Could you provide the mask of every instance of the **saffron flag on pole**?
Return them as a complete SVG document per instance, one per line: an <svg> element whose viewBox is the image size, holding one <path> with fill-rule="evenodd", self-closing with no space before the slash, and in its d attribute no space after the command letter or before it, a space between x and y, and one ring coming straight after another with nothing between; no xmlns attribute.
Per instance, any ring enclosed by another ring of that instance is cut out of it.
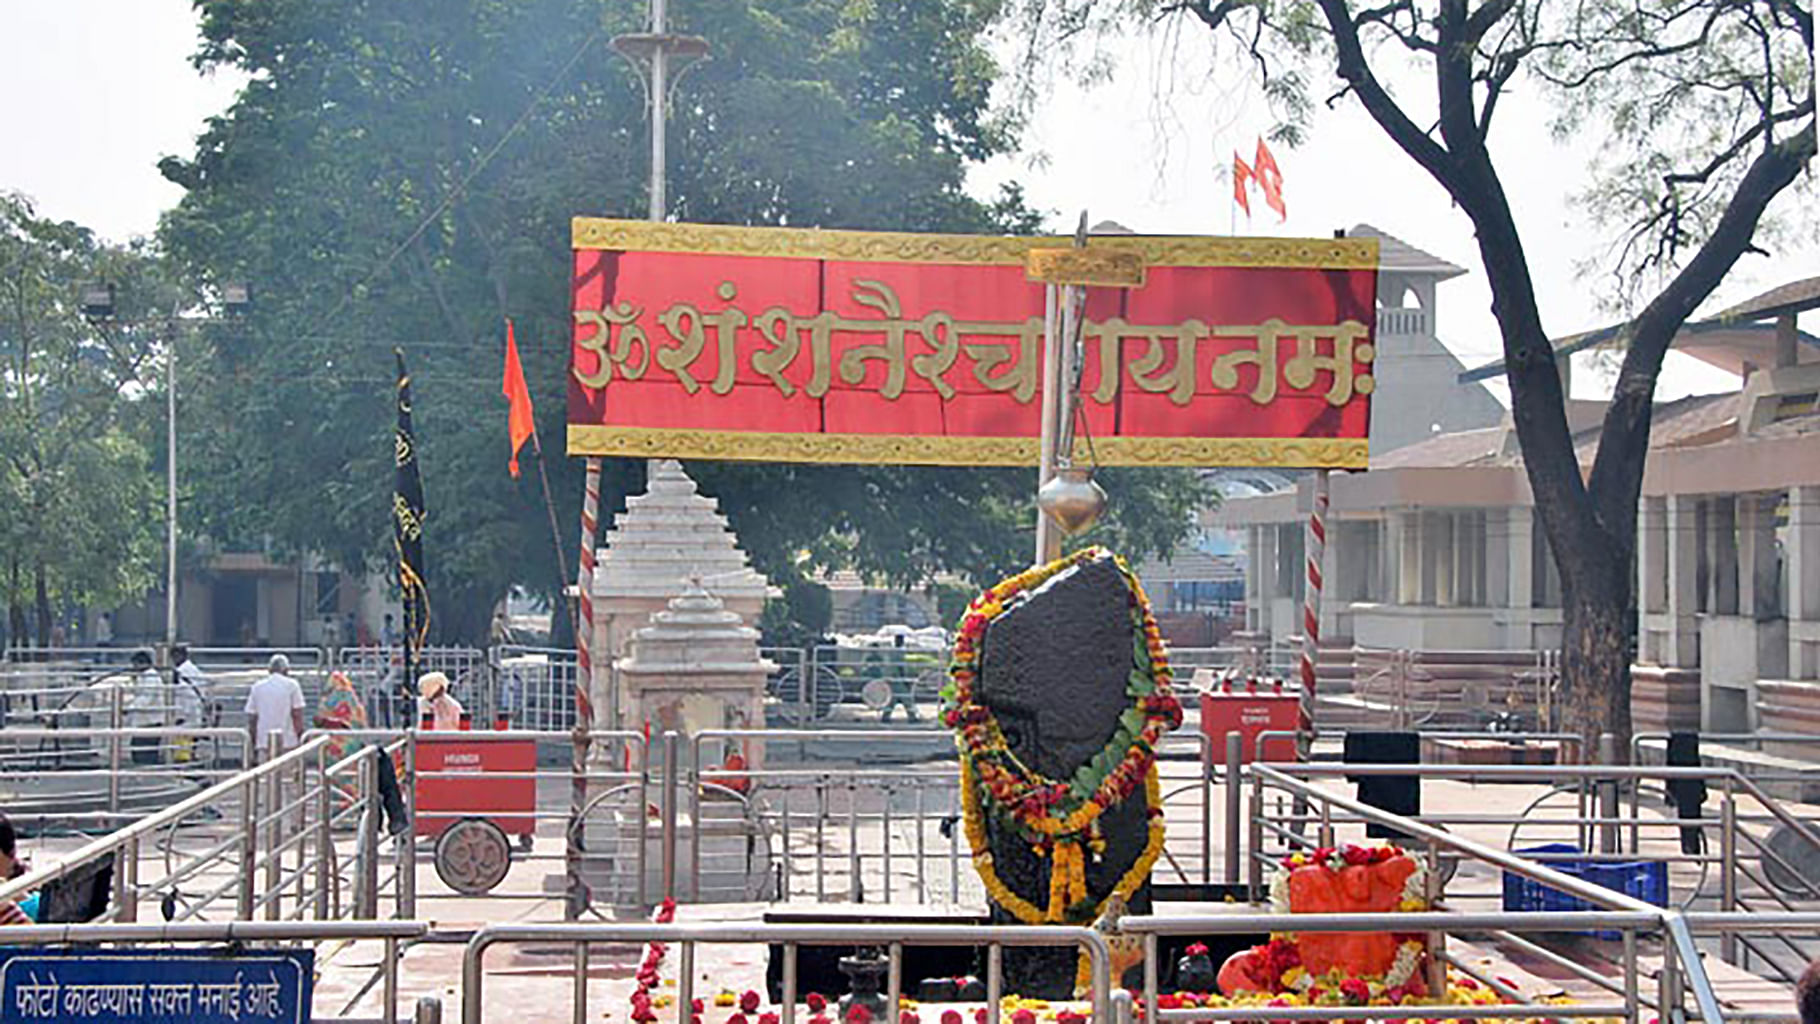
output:
<svg viewBox="0 0 1820 1024"><path fill-rule="evenodd" d="M1249 218L1251 213L1249 205L1249 189L1255 176L1252 169L1235 150L1233 172L1233 199Z"/></svg>
<svg viewBox="0 0 1820 1024"><path fill-rule="evenodd" d="M508 426L510 445L509 472L516 479L520 474L518 454L525 442L532 437L534 430L533 407L516 347L512 322L506 319L506 349L502 391L509 403Z"/></svg>
<svg viewBox="0 0 1820 1024"><path fill-rule="evenodd" d="M1253 166L1256 179L1266 204L1278 213L1280 218L1286 219L1286 204L1282 193L1283 176L1272 154L1263 139L1259 137Z"/></svg>

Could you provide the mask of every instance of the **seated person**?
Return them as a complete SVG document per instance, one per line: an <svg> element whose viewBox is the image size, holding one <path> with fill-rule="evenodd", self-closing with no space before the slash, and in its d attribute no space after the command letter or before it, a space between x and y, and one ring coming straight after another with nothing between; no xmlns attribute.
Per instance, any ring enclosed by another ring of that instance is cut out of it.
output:
<svg viewBox="0 0 1820 1024"><path fill-rule="evenodd" d="M15 832L9 820L0 812L0 880L9 881L25 874L28 869L27 864L18 858ZM16 903L9 901L0 903L0 925L29 924L35 923L38 912L38 895L33 895Z"/></svg>

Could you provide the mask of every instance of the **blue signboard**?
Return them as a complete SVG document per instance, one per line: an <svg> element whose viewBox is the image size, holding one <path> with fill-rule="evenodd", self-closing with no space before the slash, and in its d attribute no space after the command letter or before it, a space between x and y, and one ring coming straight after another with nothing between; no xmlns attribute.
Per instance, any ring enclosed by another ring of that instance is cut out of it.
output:
<svg viewBox="0 0 1820 1024"><path fill-rule="evenodd" d="M249 1021L306 1024L310 1021L314 954L307 950L269 950L213 953L189 950L44 950L15 948L0 950L0 1021L79 1021L103 1024L244 1024Z"/></svg>

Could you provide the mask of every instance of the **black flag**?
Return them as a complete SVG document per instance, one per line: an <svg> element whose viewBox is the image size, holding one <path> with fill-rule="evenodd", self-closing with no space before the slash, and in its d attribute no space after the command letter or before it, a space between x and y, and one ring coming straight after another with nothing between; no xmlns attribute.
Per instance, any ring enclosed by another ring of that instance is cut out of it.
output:
<svg viewBox="0 0 1820 1024"><path fill-rule="evenodd" d="M392 516L398 575L403 605L403 672L401 688L405 697L414 696L417 655L427 636L430 618L428 592L424 581L423 530L425 510L412 424L412 404L409 375L406 370L402 350L395 349L397 368L396 396L397 416L395 443L395 490Z"/></svg>

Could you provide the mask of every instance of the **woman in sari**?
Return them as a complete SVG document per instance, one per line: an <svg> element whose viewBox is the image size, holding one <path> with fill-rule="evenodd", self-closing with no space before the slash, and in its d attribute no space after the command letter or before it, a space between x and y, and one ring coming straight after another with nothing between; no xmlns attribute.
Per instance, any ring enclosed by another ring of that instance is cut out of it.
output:
<svg viewBox="0 0 1820 1024"><path fill-rule="evenodd" d="M369 728L366 709L351 680L345 673L338 671L331 674L314 718L316 727L332 732L365 730ZM408 823L397 779L396 768L391 757L382 756L377 759L379 792L390 832L401 833ZM329 763L339 762L364 747L366 741L354 736L331 735L328 751ZM353 803L355 794L351 785L336 784L339 808L344 810Z"/></svg>

